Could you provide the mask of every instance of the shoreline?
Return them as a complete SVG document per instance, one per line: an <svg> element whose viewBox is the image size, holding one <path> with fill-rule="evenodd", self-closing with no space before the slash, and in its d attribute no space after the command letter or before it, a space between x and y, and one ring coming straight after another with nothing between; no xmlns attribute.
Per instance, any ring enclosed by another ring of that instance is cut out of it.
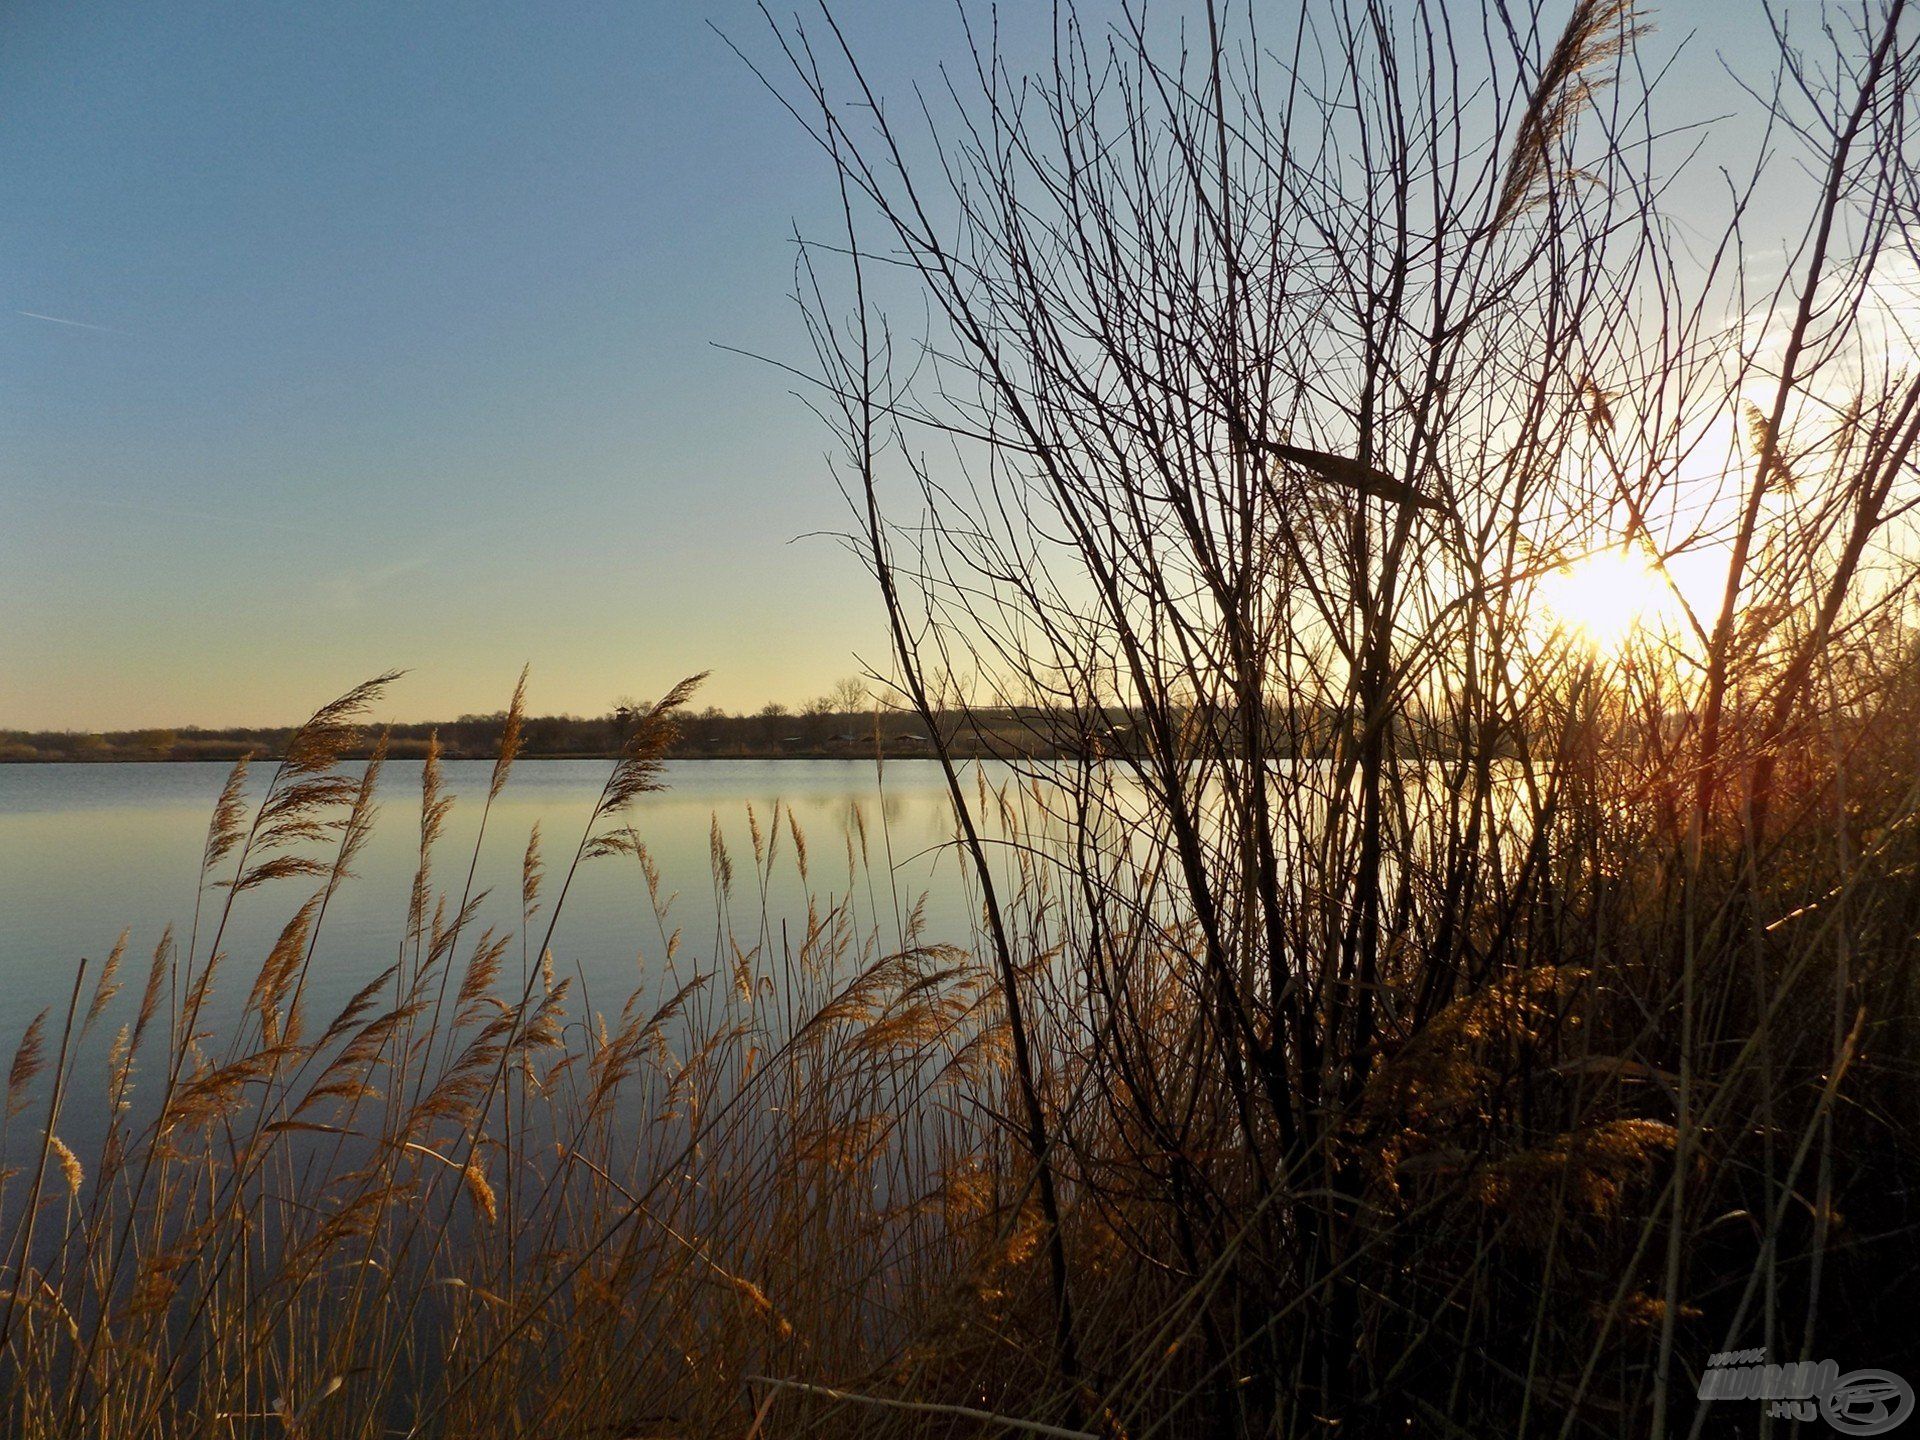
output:
<svg viewBox="0 0 1920 1440"><path fill-rule="evenodd" d="M255 760L272 759L270 754L258 751L237 751L231 754L179 756L101 755L0 756L0 767L29 767L53 765L115 766L120 765L228 765L248 754ZM670 754L662 758L669 762L829 760L852 764L870 763L877 758L892 761L935 761L938 757L926 750L905 750L861 755L815 750L798 750L771 754ZM617 753L558 753L536 754L522 752L513 763L570 761L611 762L620 758ZM954 754L955 760L1042 760L1067 758L1059 755L1029 754L1012 755L984 753ZM492 764L493 756L441 755L441 763ZM421 754L388 754L389 762L416 762L425 759ZM370 753L343 755L343 761L371 759Z"/></svg>

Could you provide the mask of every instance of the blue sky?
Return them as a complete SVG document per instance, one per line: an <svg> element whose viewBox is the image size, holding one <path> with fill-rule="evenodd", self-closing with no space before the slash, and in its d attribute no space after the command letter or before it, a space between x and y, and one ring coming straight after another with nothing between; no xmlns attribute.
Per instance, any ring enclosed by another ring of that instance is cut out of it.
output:
<svg viewBox="0 0 1920 1440"><path fill-rule="evenodd" d="M0 16L0 386L0 726L75 727L285 721L376 670L409 667L394 713L410 719L498 708L530 659L537 710L599 713L618 695L651 695L688 670L715 670L706 698L736 708L815 694L884 645L869 581L835 545L805 536L845 520L822 458L831 440L772 371L714 348L717 343L798 359L804 342L789 301L792 227L826 223L833 191L823 162L706 22L766 52L764 23L738 0L493 5L156 3L84 5L14 0ZM957 52L958 20L942 1L864 0L837 6L884 82L901 86Z"/></svg>
<svg viewBox="0 0 1920 1440"><path fill-rule="evenodd" d="M821 461L828 439L772 371L714 349L715 342L797 357L787 236L831 197L824 165L705 22L761 45L762 26L747 4L43 4L22 0L0 25L0 475L10 519L0 543L0 724L74 726L281 721L366 673L409 666L396 709L421 716L498 707L530 658L540 709L593 711L711 666L710 698L734 706L819 692L880 637L865 577L827 541L795 539L844 518ZM886 60L943 46L954 31L947 6L849 5Z"/></svg>

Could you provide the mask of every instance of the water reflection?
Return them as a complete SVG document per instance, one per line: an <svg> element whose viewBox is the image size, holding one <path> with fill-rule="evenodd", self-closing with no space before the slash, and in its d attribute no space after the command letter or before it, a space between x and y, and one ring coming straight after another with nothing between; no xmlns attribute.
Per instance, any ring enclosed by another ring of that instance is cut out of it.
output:
<svg viewBox="0 0 1920 1440"><path fill-rule="evenodd" d="M834 761L688 761L667 765L667 791L641 798L630 818L658 870L670 918L660 925L642 868L628 857L607 857L584 866L572 886L552 940L558 969L582 977L594 1004L616 1007L636 985L662 982L667 934L684 928L684 966L711 958L717 916L709 843L716 821L734 862L734 892L729 905L736 930L758 928L761 907L775 936L782 917L804 928L807 889L824 905L843 900L885 936L923 895L930 936L964 940L970 904L951 851L951 810L939 769L928 762L889 762L882 785L873 765ZM153 948L169 923L184 943L193 927L198 868L209 816L227 771L222 764L0 765L0 1052L7 1053L38 1010L64 1006L82 956L97 970L123 929L132 932L122 980L137 987ZM308 1000L313 1014L329 1013L397 955L418 851L419 764L388 765L378 823L349 883L329 909L318 946ZM565 868L609 770L603 761L530 761L519 764L493 810L474 870L475 893L486 892L474 926L518 930L521 857L537 822L550 867ZM311 885L289 879L241 897L221 945L231 959L208 1019L214 1029L238 1007L257 963ZM458 897L470 862L490 772L484 761L446 764L444 789L456 799L436 855L435 882ZM764 849L778 846L769 881L759 884L753 859L756 827ZM809 882L803 887L794 864L794 823L807 845ZM211 890L202 910L204 929L221 901Z"/></svg>

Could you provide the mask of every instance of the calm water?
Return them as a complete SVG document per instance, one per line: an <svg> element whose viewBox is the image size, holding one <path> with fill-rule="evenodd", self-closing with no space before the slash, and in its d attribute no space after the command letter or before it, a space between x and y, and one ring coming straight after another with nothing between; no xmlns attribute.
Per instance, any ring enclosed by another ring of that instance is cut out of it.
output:
<svg viewBox="0 0 1920 1440"><path fill-rule="evenodd" d="M925 893L930 931L938 938L964 939L968 904L951 852L951 811L937 767L927 762L889 762L883 792L870 762L798 761L683 761L667 766L668 791L641 798L630 819L659 867L662 893L675 895L665 928L656 922L641 868L629 857L607 857L584 866L565 904L552 945L559 971L584 978L593 1007L614 1011L635 986L662 980L666 932L684 930L680 967L707 962L715 948L716 903L710 864L710 832L716 816L733 857L732 925L744 939L760 933L762 905L753 862L750 809L766 832L777 804L782 812L778 859L764 909L775 946L784 919L798 943L807 913L785 815L796 818L807 841L811 890L822 902L845 899L891 938L897 914ZM225 765L0 765L0 1065L41 1007L63 1011L81 957L92 960L88 986L122 929L132 932L122 983L137 993L154 946L169 921L183 938L193 920L197 874L210 810L225 778ZM312 1015L324 1015L395 958L417 854L419 764L407 761L386 767L379 822L349 884L327 915L316 957ZM518 931L520 860L535 822L541 826L550 903L608 771L605 761L522 761L492 811L474 884L491 892L478 922ZM313 888L311 881L286 880L243 896L223 943L226 1004L236 1004L280 926ZM446 790L457 798L437 854L435 880L459 898L491 769L485 761L446 764ZM855 810L865 822L870 867L848 866L848 849L859 855ZM131 1010L132 992L115 1009Z"/></svg>

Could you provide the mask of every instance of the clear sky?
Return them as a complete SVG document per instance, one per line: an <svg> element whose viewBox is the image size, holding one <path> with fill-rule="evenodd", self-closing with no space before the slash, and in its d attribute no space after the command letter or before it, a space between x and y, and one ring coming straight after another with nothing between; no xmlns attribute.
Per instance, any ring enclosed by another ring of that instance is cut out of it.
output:
<svg viewBox="0 0 1920 1440"><path fill-rule="evenodd" d="M706 698L734 707L816 694L882 641L869 581L828 541L797 538L846 519L822 462L830 440L775 372L715 349L715 341L797 359L804 341L790 304L792 223L821 222L832 189L823 163L706 22L765 47L763 25L748 4L663 0L498 5L13 2L0 15L0 606L0 725L80 727L284 721L363 675L400 665L413 673L393 698L400 716L437 716L503 705L523 659L534 662L536 708L594 713L699 668L715 670ZM884 64L952 48L950 7L877 2L842 6Z"/></svg>
<svg viewBox="0 0 1920 1440"><path fill-rule="evenodd" d="M822 460L831 440L773 371L716 349L716 342L798 359L804 341L790 302L792 228L824 225L833 193L824 162L707 25L710 19L764 54L765 30L747 0L510 0L489 4L10 1L0 15L0 726L85 728L287 721L356 680L391 666L413 671L393 700L398 719L499 708L524 660L534 663L536 710L594 713L700 668L716 671L705 699L735 708L808 697L885 647L869 580L831 541L802 538L847 518ZM920 78L958 50L954 9L940 0L850 0L837 6L884 81ZM1045 5L1001 7L1021 23L1044 27Z"/></svg>

